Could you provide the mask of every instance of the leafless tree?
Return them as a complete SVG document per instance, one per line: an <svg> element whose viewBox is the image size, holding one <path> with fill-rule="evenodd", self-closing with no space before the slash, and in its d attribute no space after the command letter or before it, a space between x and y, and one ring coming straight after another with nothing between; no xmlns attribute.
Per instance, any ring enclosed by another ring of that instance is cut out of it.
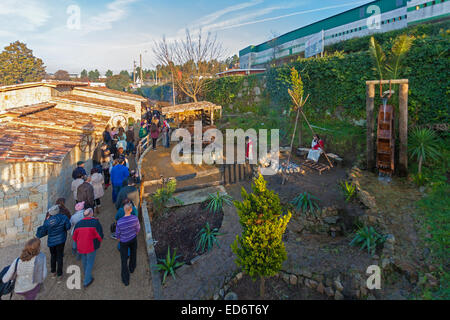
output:
<svg viewBox="0 0 450 320"><path fill-rule="evenodd" d="M205 85L208 79L214 77L219 70L220 65L219 61L224 55L223 45L217 40L217 36L210 33L204 38L200 29L197 36L192 36L187 28L185 39L181 40L175 40L170 44L164 36L159 42L155 42L155 45L153 49L155 56L162 65L170 68L173 80L178 88L185 94L197 102L200 95L204 93L205 89Z"/></svg>

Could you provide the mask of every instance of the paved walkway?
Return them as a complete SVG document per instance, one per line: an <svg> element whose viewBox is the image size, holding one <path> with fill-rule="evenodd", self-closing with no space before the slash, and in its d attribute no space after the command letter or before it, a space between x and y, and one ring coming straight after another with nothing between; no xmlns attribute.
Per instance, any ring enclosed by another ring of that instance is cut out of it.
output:
<svg viewBox="0 0 450 320"><path fill-rule="evenodd" d="M130 278L130 284L127 288L122 284L120 275L121 265L119 252L117 249L117 241L110 238L110 233L109 228L114 219L116 211L115 207L112 202L112 189L111 187L105 192L105 196L102 199L102 205L100 213L98 217L102 225L104 233L104 239L100 248L97 253L95 264L93 270L93 276L95 280L87 289L75 290L71 290L67 288L66 283L67 279L70 275L65 272L63 282L58 283L49 276L44 283L44 288L38 296L38 300L89 300L93 299L116 300L144 300L153 298L153 291L151 285L148 258L145 249L144 233L142 222L141 225L141 231L138 237L138 245L137 268ZM0 249L0 262L2 267L12 262L20 253L24 245L16 245ZM68 239L65 247L64 268L66 272L68 265L77 265L82 269L81 261L76 261L71 252L72 241ZM48 269L50 273L50 254L47 244L47 238L42 238L42 251L47 255ZM74 199L68 199L66 205L73 214L74 203ZM22 296L14 295L13 299L22 299ZM130 165L135 160L130 158Z"/></svg>

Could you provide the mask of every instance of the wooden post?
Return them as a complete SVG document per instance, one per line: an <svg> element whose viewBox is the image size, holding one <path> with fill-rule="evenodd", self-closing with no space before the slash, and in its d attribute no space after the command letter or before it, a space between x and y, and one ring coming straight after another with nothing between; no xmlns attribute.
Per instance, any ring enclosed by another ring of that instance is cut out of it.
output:
<svg viewBox="0 0 450 320"><path fill-rule="evenodd" d="M366 89L366 105L367 127L367 139L366 143L367 147L367 170L373 171L375 167L374 141L374 113L375 91L375 84L367 84Z"/></svg>
<svg viewBox="0 0 450 320"><path fill-rule="evenodd" d="M409 87L408 83L400 85L399 96L399 138L400 142L399 157L399 175L403 177L407 176L408 172L408 148L407 150L408 142L408 93Z"/></svg>

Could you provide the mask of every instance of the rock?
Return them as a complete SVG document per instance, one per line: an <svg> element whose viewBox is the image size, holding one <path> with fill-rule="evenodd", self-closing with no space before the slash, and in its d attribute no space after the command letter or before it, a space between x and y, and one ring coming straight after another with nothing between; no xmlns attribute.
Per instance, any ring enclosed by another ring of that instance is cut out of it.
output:
<svg viewBox="0 0 450 320"><path fill-rule="evenodd" d="M305 277L308 278L312 278L312 273L309 271L305 269L304 269L300 271L300 274Z"/></svg>
<svg viewBox="0 0 450 320"><path fill-rule="evenodd" d="M336 290L341 292L345 289L344 288L342 284L339 280L335 280L334 284L336 288Z"/></svg>
<svg viewBox="0 0 450 320"><path fill-rule="evenodd" d="M320 282L317 287L317 290L320 294L324 294L325 290L325 288L323 284L321 283L323 282Z"/></svg>
<svg viewBox="0 0 450 320"><path fill-rule="evenodd" d="M386 258L385 257L382 261L382 268L384 269L390 265L391 264L390 259Z"/></svg>
<svg viewBox="0 0 450 320"><path fill-rule="evenodd" d="M326 295L330 297L333 297L335 293L333 289L330 287L326 287L324 291L325 291Z"/></svg>
<svg viewBox="0 0 450 320"><path fill-rule="evenodd" d="M336 224L339 219L339 217L337 216L332 216L330 217L326 217L323 219L325 223L330 224Z"/></svg>
<svg viewBox="0 0 450 320"><path fill-rule="evenodd" d="M226 293L230 288L230 286L229 285L225 285L223 288L223 289Z"/></svg>
<svg viewBox="0 0 450 320"><path fill-rule="evenodd" d="M219 294L217 293L215 293L213 299L214 300L219 300Z"/></svg>
<svg viewBox="0 0 450 320"><path fill-rule="evenodd" d="M334 297L335 300L343 300L344 298L344 297L340 291L336 291Z"/></svg>
<svg viewBox="0 0 450 320"><path fill-rule="evenodd" d="M367 300L376 300L375 295L374 297L371 293L367 298Z"/></svg>
<svg viewBox="0 0 450 320"><path fill-rule="evenodd" d="M290 282L290 276L288 274L284 273L283 272L282 278L285 283L289 284Z"/></svg>
<svg viewBox="0 0 450 320"><path fill-rule="evenodd" d="M236 278L238 281L242 279L243 278L243 274L244 273L240 272L236 275Z"/></svg>
<svg viewBox="0 0 450 320"><path fill-rule="evenodd" d="M385 298L388 300L408 300L399 292L401 291L396 291L390 294Z"/></svg>
<svg viewBox="0 0 450 320"><path fill-rule="evenodd" d="M296 275L291 275L290 278L290 284L293 285L297 285L298 281L298 279Z"/></svg>
<svg viewBox="0 0 450 320"><path fill-rule="evenodd" d="M219 292L220 297L224 297L225 293L224 289L220 289Z"/></svg>
<svg viewBox="0 0 450 320"><path fill-rule="evenodd" d="M225 296L224 300L238 300L238 298L237 294L233 292L230 292Z"/></svg>
<svg viewBox="0 0 450 320"><path fill-rule="evenodd" d="M367 287L366 289L365 285L361 285L360 288L361 297L362 296L367 296L368 292Z"/></svg>
<svg viewBox="0 0 450 320"><path fill-rule="evenodd" d="M391 243L391 244L395 243L395 236L392 234L388 234L386 237L386 241L387 243Z"/></svg>

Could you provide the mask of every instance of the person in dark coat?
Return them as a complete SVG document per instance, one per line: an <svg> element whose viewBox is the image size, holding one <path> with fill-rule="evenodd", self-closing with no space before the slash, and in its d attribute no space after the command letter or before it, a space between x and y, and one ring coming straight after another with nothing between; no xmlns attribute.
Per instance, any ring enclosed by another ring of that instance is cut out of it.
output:
<svg viewBox="0 0 450 320"><path fill-rule="evenodd" d="M86 176L87 174L84 168L84 162L82 161L78 161L77 164L77 168L74 169L72 173L72 177L75 181L79 176Z"/></svg>
<svg viewBox="0 0 450 320"><path fill-rule="evenodd" d="M45 236L48 236L47 244L50 250L51 256L51 272L54 278L58 277L58 282L62 282L63 268L63 260L64 248L67 237L67 232L71 227L70 221L65 215L60 213L60 209L57 204L49 209L48 214L49 217L45 220L43 225L38 228L36 236L37 238L41 238Z"/></svg>
<svg viewBox="0 0 450 320"><path fill-rule="evenodd" d="M90 208L94 209L95 207L95 202L94 189L92 185L90 183L90 177L85 176L84 179L85 181L78 187L77 192L77 200L80 202L85 202L85 209Z"/></svg>
<svg viewBox="0 0 450 320"><path fill-rule="evenodd" d="M139 198L139 192L135 185L135 181L133 177L129 175L127 182L127 186L123 187L120 191L118 195L115 203L116 209L120 209L123 205L123 201L128 198L136 208L137 206L138 208L140 199Z"/></svg>

